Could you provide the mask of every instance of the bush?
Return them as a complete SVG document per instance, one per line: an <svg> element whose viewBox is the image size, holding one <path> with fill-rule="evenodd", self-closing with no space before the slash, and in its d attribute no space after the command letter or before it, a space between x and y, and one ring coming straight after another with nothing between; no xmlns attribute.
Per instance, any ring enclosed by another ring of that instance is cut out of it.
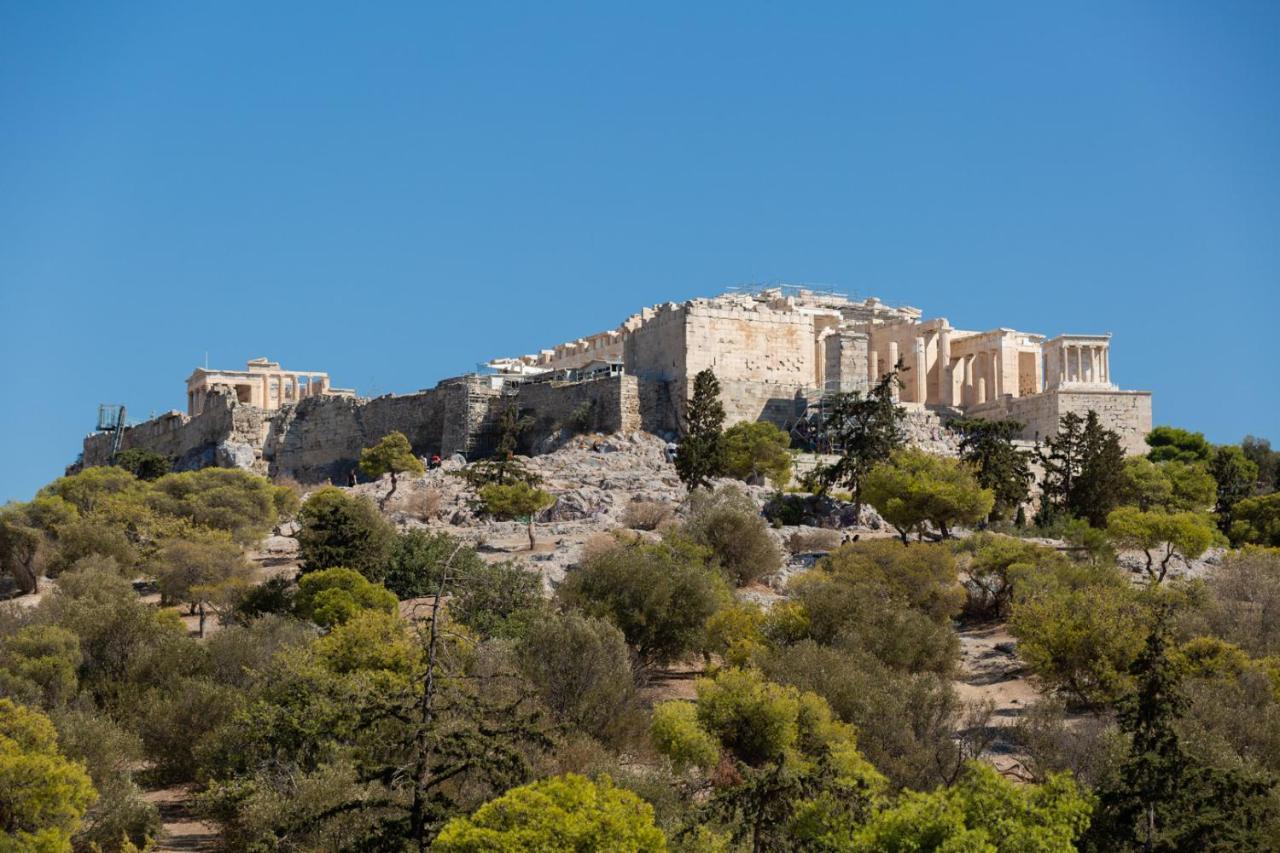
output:
<svg viewBox="0 0 1280 853"><path fill-rule="evenodd" d="M434 489L418 489L407 494L400 503L401 508L406 514L423 522L430 522L436 519L440 512L442 501L441 493Z"/></svg>
<svg viewBox="0 0 1280 853"><path fill-rule="evenodd" d="M169 473L172 465L172 458L166 455L140 448L131 448L116 454L112 464L128 471L138 479L144 481L153 481Z"/></svg>
<svg viewBox="0 0 1280 853"><path fill-rule="evenodd" d="M0 698L0 790L3 806L0 810L0 829L7 840L3 843L8 850L70 850L70 837L78 828L87 809L97 797L90 779L81 765L68 761L59 750L55 729L49 719L39 712L16 704L6 698Z"/></svg>
<svg viewBox="0 0 1280 853"><path fill-rule="evenodd" d="M483 561L473 548L448 533L411 530L397 536L391 552L384 583L401 600L433 595L438 591L442 571L448 565L452 578L464 577L483 568Z"/></svg>
<svg viewBox="0 0 1280 853"><path fill-rule="evenodd" d="M73 698L78 688L78 669L83 659L77 634L55 625L34 624L25 626L9 636L0 637L0 691L27 704L37 704L47 708L57 707L65 704Z"/></svg>
<svg viewBox="0 0 1280 853"><path fill-rule="evenodd" d="M742 587L778 570L782 563L779 549L764 520L750 498L734 486L726 486L712 493L698 490L690 494L690 518L682 529L691 541L708 549L714 565L720 569L729 580Z"/></svg>
<svg viewBox="0 0 1280 853"><path fill-rule="evenodd" d="M621 522L624 527L635 530L651 531L660 529L672 519L674 514L674 509L671 504L659 501L646 501L634 500L625 507L623 512Z"/></svg>
<svg viewBox="0 0 1280 853"><path fill-rule="evenodd" d="M81 518L69 522L61 526L56 544L46 570L47 575L52 578L58 577L84 558L98 556L112 558L122 573L132 576L138 562L138 553L123 530L116 526L102 521Z"/></svg>
<svg viewBox="0 0 1280 853"><path fill-rule="evenodd" d="M683 543L666 542L659 544L621 544L596 552L571 571L559 591L565 601L591 615L609 619L620 628L643 667L664 666L700 646L705 621L728 598L728 591L717 573L705 566L705 551Z"/></svg>
<svg viewBox="0 0 1280 853"><path fill-rule="evenodd" d="M482 806L472 816L455 818L445 825L432 847L443 853L488 850L589 850L664 851L668 848L663 834L653 823L653 808L631 792L616 788L607 776L597 782L570 774L515 787L497 799Z"/></svg>
<svg viewBox="0 0 1280 853"><path fill-rule="evenodd" d="M1185 629L1190 633L1209 633L1239 646L1253 657L1280 656L1280 568L1280 550L1248 548L1242 551L1227 554L1218 568L1206 580L1207 598L1204 608L1187 616L1192 623Z"/></svg>
<svg viewBox="0 0 1280 853"><path fill-rule="evenodd" d="M490 564L477 560L452 587L452 597L449 602L449 612L456 620L484 637L519 635L542 603L542 580L539 574L527 570L517 563L509 562Z"/></svg>
<svg viewBox="0 0 1280 853"><path fill-rule="evenodd" d="M1031 542L1011 537L985 533L971 537L960 546L960 551L969 555L966 569L968 600L965 611L972 617L984 619L998 619L1006 616L1015 591L1018 575L1033 571L1051 571L1067 559L1057 552Z"/></svg>
<svg viewBox="0 0 1280 853"><path fill-rule="evenodd" d="M859 749L895 786L926 789L949 782L947 771L954 767L959 753L955 735L963 709L947 679L934 673L904 673L889 667L869 653L822 646L807 640L771 651L762 657L761 667L768 679L822 696L839 718L857 728Z"/></svg>
<svg viewBox="0 0 1280 853"><path fill-rule="evenodd" d="M566 613L548 613L533 621L517 647L521 671L537 688L544 702L560 721L603 740L611 740L620 734L634 705L634 682L625 638L613 623L570 611Z"/></svg>
<svg viewBox="0 0 1280 853"><path fill-rule="evenodd" d="M336 567L302 575L299 581L294 607L298 615L323 627L330 627L344 623L364 610L377 610L393 614L397 607L397 598L381 584L372 583L359 573L347 568Z"/></svg>
<svg viewBox="0 0 1280 853"><path fill-rule="evenodd" d="M394 530L367 497L350 495L335 487L325 487L312 494L300 509L298 517L300 528L298 538L304 573L342 566L354 569L373 582L383 578L394 541Z"/></svg>
<svg viewBox="0 0 1280 853"><path fill-rule="evenodd" d="M154 482L148 501L155 510L165 515L189 520L194 524L230 533L236 541L243 543L255 541L273 528L280 517L279 506L288 506L292 492L282 487L275 486L264 478L239 469L219 468L206 468L196 471L168 474Z"/></svg>

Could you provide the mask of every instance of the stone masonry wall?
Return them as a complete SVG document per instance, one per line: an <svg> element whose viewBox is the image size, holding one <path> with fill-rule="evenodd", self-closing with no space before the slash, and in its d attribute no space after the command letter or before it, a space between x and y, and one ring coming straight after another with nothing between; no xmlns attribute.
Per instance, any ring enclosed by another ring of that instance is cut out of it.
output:
<svg viewBox="0 0 1280 853"><path fill-rule="evenodd" d="M1035 441L1056 433L1061 417L1070 411L1085 417L1090 409L1096 411L1107 428L1117 431L1127 454L1138 455L1146 452L1145 437L1152 427L1151 393L1138 391L1092 391L1050 390L1032 396L1016 398L1006 397L969 409L967 416L991 419L1013 419L1027 424L1020 437L1026 440Z"/></svg>

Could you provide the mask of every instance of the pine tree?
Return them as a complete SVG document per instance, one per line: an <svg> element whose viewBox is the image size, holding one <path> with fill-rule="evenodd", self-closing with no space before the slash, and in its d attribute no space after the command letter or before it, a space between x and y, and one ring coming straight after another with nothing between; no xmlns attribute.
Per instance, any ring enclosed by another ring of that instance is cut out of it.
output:
<svg viewBox="0 0 1280 853"><path fill-rule="evenodd" d="M1031 484L1034 478L1029 466L1028 454L1013 445L1013 439L1025 428L1023 423L1011 420L993 421L976 418L952 420L947 426L960 434L960 458L974 467L977 481L982 487L992 490L996 499L989 520L1007 519L1010 515L1016 515L1028 498Z"/></svg>
<svg viewBox="0 0 1280 853"><path fill-rule="evenodd" d="M1090 410L1084 419L1074 412L1062 416L1058 434L1046 439L1043 447L1037 447L1035 453L1043 468L1041 507L1036 519L1042 527L1062 514L1084 519L1097 528L1105 526L1107 514L1122 502L1126 486L1123 463L1124 452L1116 432L1103 427L1095 411Z"/></svg>
<svg viewBox="0 0 1280 853"><path fill-rule="evenodd" d="M1130 668L1136 680L1136 691L1117 702L1117 719L1121 730L1131 738L1129 752L1115 779L1103 787L1086 848L1098 851L1138 851L1259 850L1267 826L1273 826L1274 815L1268 815L1271 782L1249 778L1240 771L1208 767L1185 753L1175 724L1189 704L1181 691L1181 672L1166 650L1167 636L1166 617L1159 616L1142 652Z"/></svg>
<svg viewBox="0 0 1280 853"><path fill-rule="evenodd" d="M906 410L896 404L894 392L898 382L896 369L885 375L869 393L851 392L833 395L829 402L823 430L830 446L840 448L841 457L833 463L814 470L815 480L821 491L840 485L850 487L856 512L860 515L863 502L863 480L875 465L888 459L893 452L905 444L905 434L902 425Z"/></svg>
<svg viewBox="0 0 1280 853"><path fill-rule="evenodd" d="M693 396L688 405L686 432L676 453L675 466L680 478L690 490L708 486L711 478L721 474L725 466L725 450L723 437L724 407L720 400L720 384L711 369L705 369L695 376Z"/></svg>

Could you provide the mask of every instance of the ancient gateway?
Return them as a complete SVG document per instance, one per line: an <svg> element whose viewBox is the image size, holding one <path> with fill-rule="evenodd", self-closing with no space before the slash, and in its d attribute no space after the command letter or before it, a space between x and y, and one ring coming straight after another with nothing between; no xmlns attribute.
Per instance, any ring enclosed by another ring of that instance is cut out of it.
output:
<svg viewBox="0 0 1280 853"><path fill-rule="evenodd" d="M773 288L648 307L614 329L527 355L493 358L488 371L451 378L418 393L364 399L347 390L331 388L326 373L287 371L263 358L249 362L245 371L197 370L188 381L187 413L172 412L124 430L119 448L143 447L173 456L177 469L229 464L309 482L341 478L355 465L360 450L394 429L406 433L418 454L479 455L491 448L500 414L513 404L533 422L521 436L529 453L545 449L567 430L680 432L685 400L694 375L707 367L717 373L729 422L762 419L789 430L818 410L825 393L866 390L897 365L901 402L908 410L913 438L937 442L943 420L959 415L1024 422L1023 439L1034 440L1052 434L1064 413L1097 411L1107 426L1119 432L1129 452L1140 452L1151 425L1151 393L1122 390L1112 382L1109 334L1045 336L1003 328L980 332L954 329L945 318L923 319L921 310L798 288ZM107 463L116 436L97 432L85 438L82 465Z"/></svg>

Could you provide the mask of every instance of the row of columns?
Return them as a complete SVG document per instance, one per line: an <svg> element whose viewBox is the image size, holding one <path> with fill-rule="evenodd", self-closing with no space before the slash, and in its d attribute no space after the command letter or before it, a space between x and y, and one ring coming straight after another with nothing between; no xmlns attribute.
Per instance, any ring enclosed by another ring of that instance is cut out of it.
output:
<svg viewBox="0 0 1280 853"><path fill-rule="evenodd" d="M1061 349L1060 372L1059 382L1109 383L1109 349L1106 345L1092 344L1063 344Z"/></svg>

